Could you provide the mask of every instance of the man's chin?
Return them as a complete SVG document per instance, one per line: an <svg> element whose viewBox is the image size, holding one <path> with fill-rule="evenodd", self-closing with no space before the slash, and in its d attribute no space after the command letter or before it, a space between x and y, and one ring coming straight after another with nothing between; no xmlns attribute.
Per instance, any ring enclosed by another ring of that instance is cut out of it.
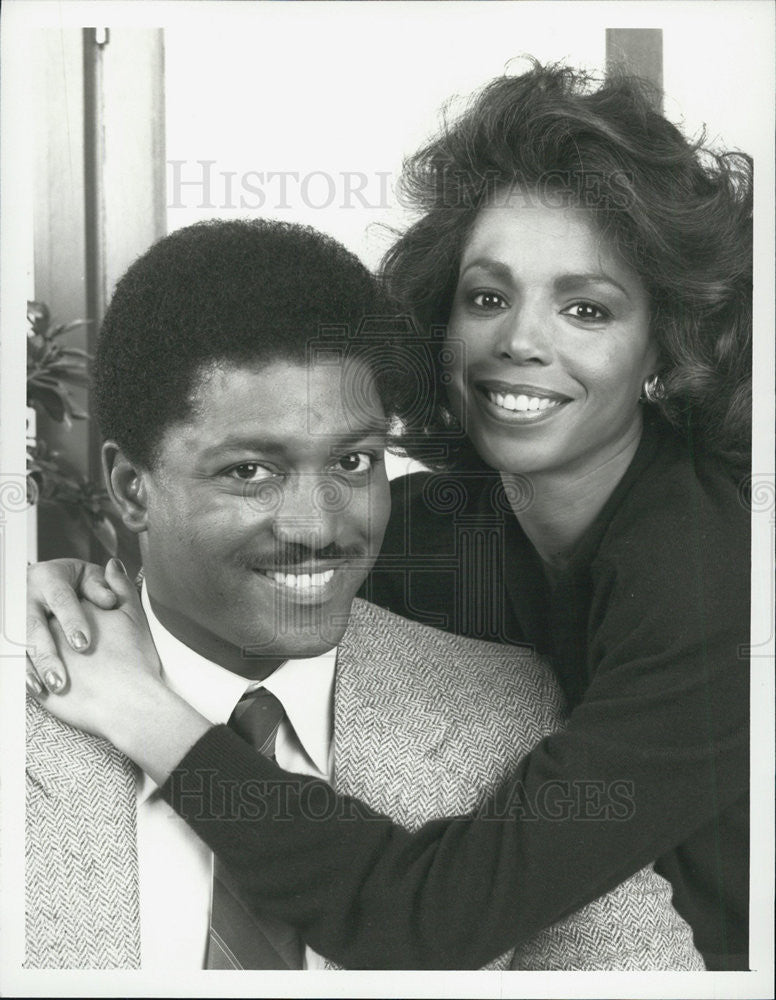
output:
<svg viewBox="0 0 776 1000"><path fill-rule="evenodd" d="M314 657L326 653L339 643L347 626L347 615L329 615L315 623L307 623L305 627L290 627L287 633L242 644L243 657L251 657L293 659Z"/></svg>
<svg viewBox="0 0 776 1000"><path fill-rule="evenodd" d="M281 655L287 658L311 657L324 653L339 643L347 626L355 593L354 584L362 580L355 581L351 575L339 583L340 590L332 599L311 603L298 603L291 601L275 604L273 611L274 632L271 642L273 655ZM265 631L264 638L268 638Z"/></svg>
<svg viewBox="0 0 776 1000"><path fill-rule="evenodd" d="M285 642L280 642L249 644L242 647L242 655L244 659L276 659L280 660L313 658L329 651L337 645L344 630L344 628L334 640L312 637L306 640L296 639Z"/></svg>

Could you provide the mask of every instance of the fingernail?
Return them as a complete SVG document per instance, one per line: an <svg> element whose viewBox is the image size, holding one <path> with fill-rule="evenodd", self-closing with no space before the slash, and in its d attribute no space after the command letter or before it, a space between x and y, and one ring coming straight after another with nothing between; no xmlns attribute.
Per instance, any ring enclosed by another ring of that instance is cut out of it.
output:
<svg viewBox="0 0 776 1000"><path fill-rule="evenodd" d="M49 690L55 692L59 691L65 685L62 679L58 674L53 671L48 671L45 676L46 684Z"/></svg>
<svg viewBox="0 0 776 1000"><path fill-rule="evenodd" d="M76 630L71 635L69 641L73 649L79 651L87 647L88 641L84 633L80 630Z"/></svg>
<svg viewBox="0 0 776 1000"><path fill-rule="evenodd" d="M37 696L41 696L44 694L45 690L43 686L40 682L37 677L31 676L27 678L28 685L32 688Z"/></svg>
<svg viewBox="0 0 776 1000"><path fill-rule="evenodd" d="M122 561L116 557L113 557L112 561L114 565L119 571L125 575L127 575L127 571Z"/></svg>

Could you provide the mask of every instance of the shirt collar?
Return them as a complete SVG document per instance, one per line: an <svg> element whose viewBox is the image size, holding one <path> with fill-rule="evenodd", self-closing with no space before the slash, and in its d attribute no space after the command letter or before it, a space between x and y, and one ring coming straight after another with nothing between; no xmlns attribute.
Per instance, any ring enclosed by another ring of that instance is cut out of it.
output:
<svg viewBox="0 0 776 1000"><path fill-rule="evenodd" d="M263 681L263 686L277 697L282 703L289 721L303 749L320 773L327 774L330 750L333 736L333 701L337 648L335 647L315 657L288 660Z"/></svg>
<svg viewBox="0 0 776 1000"><path fill-rule="evenodd" d="M326 773L333 733L333 696L337 647L310 658L287 660L262 682L251 681L203 657L179 640L163 626L153 611L145 582L142 583L141 601L162 666L162 680L176 693L213 724L226 724L238 702L245 692L263 686L278 697L304 751L322 773ZM143 801L158 787L144 772L138 791L139 802Z"/></svg>

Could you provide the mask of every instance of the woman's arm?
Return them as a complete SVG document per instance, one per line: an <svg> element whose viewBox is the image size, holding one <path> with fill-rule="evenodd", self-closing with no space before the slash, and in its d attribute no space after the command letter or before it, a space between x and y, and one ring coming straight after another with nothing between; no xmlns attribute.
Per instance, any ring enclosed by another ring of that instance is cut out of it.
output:
<svg viewBox="0 0 776 1000"><path fill-rule="evenodd" d="M744 795L749 751L738 698L730 701L729 729L711 742L697 731L697 699L705 700L705 691L690 684L674 708L687 717L688 730L666 738L660 705L623 677L628 695L608 701L604 690L572 717L568 731L546 740L523 760L509 782L476 818L434 821L412 836L354 801L338 798L323 784L297 777L285 785L282 771L253 754L225 727L210 729L185 757L161 793L223 859L241 873L246 895L260 908L299 925L307 941L317 950L352 968L474 968L614 887L650 861L673 848Z"/></svg>
<svg viewBox="0 0 776 1000"><path fill-rule="evenodd" d="M246 890L258 906L271 905L274 914L301 925L311 946L349 967L473 968L604 893L656 858L675 875L675 903L694 925L698 945L716 968L746 968L748 776L748 661L749 583L747 518L736 502L703 501L692 479L671 518L655 517L662 500L658 495L635 536L627 531L596 568L595 629L589 640L591 680L565 731L546 739L522 761L506 785L477 819L431 822L413 837L358 804L318 788L325 806L311 811L308 783L284 791L275 784L282 776L269 762L253 760L226 729L206 733L163 788L163 794L216 851L244 873ZM231 788L243 790L247 806L237 823L218 818L219 805ZM266 812L249 812L260 785L264 781ZM213 809L203 806L200 783L205 782Z"/></svg>
<svg viewBox="0 0 776 1000"><path fill-rule="evenodd" d="M296 924L314 949L348 966L358 968L475 968L607 891L691 833L733 801L747 768L746 737L737 730L737 699L728 700L729 732L713 745L690 725L700 691L688 684L684 707L675 684L668 684L666 699L688 718L688 726L669 739L661 729L661 709L640 692L637 677L619 678L631 701L630 710L601 687L572 716L568 731L546 739L523 760L509 781L475 818L433 821L413 835L354 800L337 796L325 782L283 772L223 726L213 727L159 681L156 661L143 646L140 619L122 611L88 611L96 642L90 655L72 653L59 635L60 651L71 673L70 689L63 695L46 695L44 703L67 721L111 740L160 782L181 757L161 792L206 843L239 873L245 896L256 908Z"/></svg>
<svg viewBox="0 0 776 1000"><path fill-rule="evenodd" d="M522 761L510 780L476 818L434 821L413 836L355 801L338 798L323 782L287 775L254 753L225 727L205 728L195 745L164 751L187 753L161 791L204 841L240 873L247 897L260 909L299 926L311 946L350 968L474 968L610 889L714 820L721 830L726 811L740 809L748 778L748 669L738 650L748 621L746 568L708 542L692 550L694 588L670 586L671 576L623 563L618 580L602 581L602 592L618 586L626 599L610 603L596 634L596 674L564 733L547 738ZM122 749L135 759L148 749L146 735L163 701L114 719ZM688 551L656 551L657 540L648 553L681 567ZM62 649L73 672L84 657ZM747 880L743 867L724 876ZM168 718L165 740L172 740L174 727Z"/></svg>

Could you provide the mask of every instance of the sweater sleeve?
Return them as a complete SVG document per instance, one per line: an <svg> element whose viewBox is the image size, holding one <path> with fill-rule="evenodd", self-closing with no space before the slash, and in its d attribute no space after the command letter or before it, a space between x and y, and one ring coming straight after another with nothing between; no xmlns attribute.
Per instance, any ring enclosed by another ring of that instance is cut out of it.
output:
<svg viewBox="0 0 776 1000"><path fill-rule="evenodd" d="M215 852L240 873L247 899L258 909L297 925L313 949L350 968L475 968L609 890L699 830L746 793L748 770L748 671L740 652L748 625L748 566L741 561L745 533L720 532L719 510L697 497L702 508L670 524L616 538L596 565L589 652L594 675L566 730L546 738L519 764L510 779L476 816L433 821L412 835L354 800L339 797L321 781L288 775L256 755L225 727L214 727L190 751L162 790L165 797Z"/></svg>

